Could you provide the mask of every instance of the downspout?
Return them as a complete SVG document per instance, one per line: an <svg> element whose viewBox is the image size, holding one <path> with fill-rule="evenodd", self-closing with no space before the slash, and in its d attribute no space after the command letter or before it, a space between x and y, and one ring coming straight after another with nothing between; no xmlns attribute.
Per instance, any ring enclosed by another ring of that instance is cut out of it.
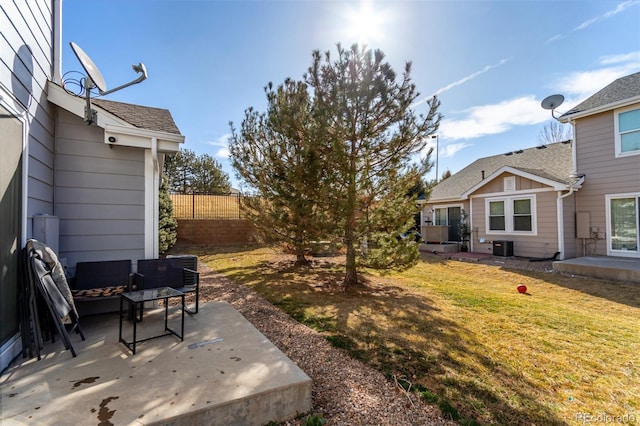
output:
<svg viewBox="0 0 640 426"><path fill-rule="evenodd" d="M573 137L571 142L572 142L572 173L575 177L577 174L577 152L576 147L577 143L577 139L575 123L573 120L569 119L569 124L571 125L572 129L572 135Z"/></svg>
<svg viewBox="0 0 640 426"><path fill-rule="evenodd" d="M159 224L159 213L158 209L159 197L159 164L157 148L158 144L157 138L153 137L151 140L151 152L153 164L153 229L152 233L154 258L159 257L159 232L158 228Z"/></svg>
<svg viewBox="0 0 640 426"><path fill-rule="evenodd" d="M558 242L558 251L560 251L559 259L564 261L565 255L564 232L564 213L563 204L562 200L573 194L576 186L581 186L584 181L585 177L583 175L578 181L570 185L568 192L564 194L560 191L558 191L557 204Z"/></svg>
<svg viewBox="0 0 640 426"><path fill-rule="evenodd" d="M158 202L159 192L158 177L159 163L157 150L158 140L153 136L150 140L150 148L144 149L144 211L143 215L144 241L144 259L158 258L158 251L159 244L158 237Z"/></svg>
<svg viewBox="0 0 640 426"><path fill-rule="evenodd" d="M61 52L62 48L62 0L54 0L53 7L53 65L52 63L53 70L52 81L58 85L62 85L62 56Z"/></svg>
<svg viewBox="0 0 640 426"><path fill-rule="evenodd" d="M469 251L472 252L474 251L474 234L473 219L472 221L473 215L473 200L470 196L469 199L469 207L468 222L468 226L470 231L469 240ZM477 238L477 232L475 237Z"/></svg>

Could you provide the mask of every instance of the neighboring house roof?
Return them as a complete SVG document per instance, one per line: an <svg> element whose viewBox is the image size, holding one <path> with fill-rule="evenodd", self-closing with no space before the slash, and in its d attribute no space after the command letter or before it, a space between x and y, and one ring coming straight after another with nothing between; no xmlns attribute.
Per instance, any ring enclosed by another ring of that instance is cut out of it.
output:
<svg viewBox="0 0 640 426"><path fill-rule="evenodd" d="M118 117L123 120L136 127L149 130L158 131L180 135L181 134L175 123L169 110L165 109L144 106L94 98L90 101L95 105Z"/></svg>
<svg viewBox="0 0 640 426"><path fill-rule="evenodd" d="M567 121L577 115L583 116L615 108L625 101L637 98L640 102L640 72L619 78L559 117L561 121Z"/></svg>
<svg viewBox="0 0 640 426"><path fill-rule="evenodd" d="M524 174L532 175L543 180L549 180L570 186L575 180L570 176L572 172L572 152L570 140L565 142L559 142L479 159L455 174L437 184L431 191L429 203L461 199L468 190L475 187L483 181L483 172L485 182L493 174L506 166L516 172L520 171Z"/></svg>

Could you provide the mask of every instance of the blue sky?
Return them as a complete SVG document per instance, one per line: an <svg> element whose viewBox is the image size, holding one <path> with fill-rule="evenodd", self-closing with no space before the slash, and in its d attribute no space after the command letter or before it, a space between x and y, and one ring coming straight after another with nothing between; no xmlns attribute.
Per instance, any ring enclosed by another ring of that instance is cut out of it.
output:
<svg viewBox="0 0 640 426"><path fill-rule="evenodd" d="M356 42L382 50L395 70L401 72L406 61L412 61L412 79L421 95L413 108L419 113L426 113L425 99L438 93L444 118L439 129L439 175L448 169L454 174L477 158L539 145L539 133L552 116L540 107L540 101L550 94L561 93L567 98L558 111L562 113L617 78L640 71L640 0L552 1L295 1L63 0L63 73L82 69L67 44L73 40L91 57L104 76L108 89L137 78L130 65L144 62L150 77L142 83L108 95L107 99L169 109L186 140L184 147L217 158L236 187L240 187L228 160L227 140L230 120L239 128L246 108L252 106L263 112L266 104L263 88L268 82L281 83L288 77L299 79L311 64L312 50L334 51L338 41L347 47ZM71 72L65 77L75 79L79 74Z"/></svg>

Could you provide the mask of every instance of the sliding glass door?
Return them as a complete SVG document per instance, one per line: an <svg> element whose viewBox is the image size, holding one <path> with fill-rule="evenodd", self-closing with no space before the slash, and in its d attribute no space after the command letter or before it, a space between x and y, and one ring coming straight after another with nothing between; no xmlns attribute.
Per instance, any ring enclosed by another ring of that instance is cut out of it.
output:
<svg viewBox="0 0 640 426"><path fill-rule="evenodd" d="M612 255L633 256L639 255L638 241L640 240L640 194L631 194L622 196L609 196L609 201L608 205L609 211L609 248L608 252Z"/></svg>
<svg viewBox="0 0 640 426"><path fill-rule="evenodd" d="M0 106L0 149L2 153L0 157L0 298L0 345L4 345L8 340L18 332L19 324L17 308L18 274L18 256L21 245L20 239L21 231L22 203L22 162L23 134L22 121L18 119L6 109Z"/></svg>

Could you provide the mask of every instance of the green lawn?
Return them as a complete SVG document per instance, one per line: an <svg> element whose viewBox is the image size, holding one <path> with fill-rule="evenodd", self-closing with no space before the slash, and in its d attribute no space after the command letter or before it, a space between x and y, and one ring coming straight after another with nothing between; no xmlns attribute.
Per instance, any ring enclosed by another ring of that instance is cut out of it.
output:
<svg viewBox="0 0 640 426"><path fill-rule="evenodd" d="M381 276L369 271L361 275L362 286L344 293L339 287L344 267L320 259L311 269L294 269L273 249L257 248L202 255L199 260L238 283L248 285L295 318L324 334L330 342L410 388L463 424L581 424L586 415L640 424L640 286L550 274L506 270L499 267L427 257L419 265L405 272ZM522 283L529 288L528 294L517 293L516 286Z"/></svg>

